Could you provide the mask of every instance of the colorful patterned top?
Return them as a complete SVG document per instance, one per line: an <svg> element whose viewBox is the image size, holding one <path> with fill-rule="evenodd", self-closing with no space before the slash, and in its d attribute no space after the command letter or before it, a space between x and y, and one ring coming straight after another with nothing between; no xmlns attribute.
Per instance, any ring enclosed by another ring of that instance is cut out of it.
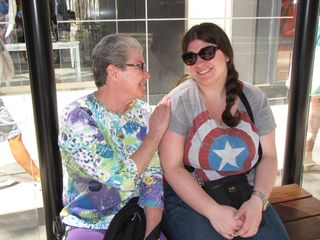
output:
<svg viewBox="0 0 320 240"><path fill-rule="evenodd" d="M153 157L149 165L141 177L137 177L137 169L135 163L130 157L140 146L148 131L148 121L151 111L151 106L140 100L136 101L129 111L123 114L117 114L108 110L97 100L92 93L75 101L65 108L62 114L59 144L63 163L64 187L63 201L64 207L60 214L64 223L71 226L98 229L107 229L110 222L116 213L134 196L140 196L139 202L140 206L150 206L163 208L163 197L162 174L159 158L157 152Z"/></svg>

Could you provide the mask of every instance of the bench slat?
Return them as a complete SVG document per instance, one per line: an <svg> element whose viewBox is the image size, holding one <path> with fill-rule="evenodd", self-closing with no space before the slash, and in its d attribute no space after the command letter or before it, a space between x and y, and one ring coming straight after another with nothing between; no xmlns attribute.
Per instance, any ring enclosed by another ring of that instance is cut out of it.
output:
<svg viewBox="0 0 320 240"><path fill-rule="evenodd" d="M291 240L309 240L320 239L320 216L316 216L308 218L299 220L291 222L285 223L285 226L287 230Z"/></svg>
<svg viewBox="0 0 320 240"><path fill-rule="evenodd" d="M296 184L291 184L287 185L275 187L274 187L272 192L269 198L269 201L273 204L285 202L293 200L295 200L310 197L312 197L312 195L308 192Z"/></svg>
<svg viewBox="0 0 320 240"><path fill-rule="evenodd" d="M289 222L294 220L298 220L303 218L310 217L318 215L320 215L320 201L313 197L309 197L309 198L298 199L298 200L280 203L273 205L275 209L278 213L281 219L284 223Z"/></svg>

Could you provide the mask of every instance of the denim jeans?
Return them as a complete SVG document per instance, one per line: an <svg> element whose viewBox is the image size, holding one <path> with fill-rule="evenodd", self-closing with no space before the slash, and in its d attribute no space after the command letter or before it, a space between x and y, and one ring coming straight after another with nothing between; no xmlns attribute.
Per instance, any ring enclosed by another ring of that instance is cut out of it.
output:
<svg viewBox="0 0 320 240"><path fill-rule="evenodd" d="M163 228L169 240L207 240L224 239L212 226L207 218L199 214L187 205L179 198L168 184L165 184L164 189L165 204L164 209ZM289 239L288 235L284 226L271 204L263 214L264 224L259 229L258 234L250 238L246 238L236 237L236 239L273 240L285 240Z"/></svg>

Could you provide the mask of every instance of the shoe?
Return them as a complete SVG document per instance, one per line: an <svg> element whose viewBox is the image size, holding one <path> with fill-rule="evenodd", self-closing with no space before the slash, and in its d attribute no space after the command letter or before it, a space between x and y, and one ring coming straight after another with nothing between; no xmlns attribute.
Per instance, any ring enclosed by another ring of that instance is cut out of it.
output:
<svg viewBox="0 0 320 240"><path fill-rule="evenodd" d="M312 156L312 151L306 151L305 154L305 156L303 164L304 172L307 172L311 170L312 167L313 169L313 166L318 165L313 161Z"/></svg>

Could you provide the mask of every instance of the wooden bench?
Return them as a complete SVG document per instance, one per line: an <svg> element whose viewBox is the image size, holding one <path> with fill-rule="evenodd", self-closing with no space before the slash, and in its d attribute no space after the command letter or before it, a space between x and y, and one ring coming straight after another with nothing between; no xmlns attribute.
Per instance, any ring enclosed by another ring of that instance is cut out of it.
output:
<svg viewBox="0 0 320 240"><path fill-rule="evenodd" d="M291 184L289 185L279 186L274 188L270 196L269 200L273 205L275 209L278 213L284 224L287 230L291 240L309 240L320 239L320 201L312 196L311 194L296 184Z"/></svg>

